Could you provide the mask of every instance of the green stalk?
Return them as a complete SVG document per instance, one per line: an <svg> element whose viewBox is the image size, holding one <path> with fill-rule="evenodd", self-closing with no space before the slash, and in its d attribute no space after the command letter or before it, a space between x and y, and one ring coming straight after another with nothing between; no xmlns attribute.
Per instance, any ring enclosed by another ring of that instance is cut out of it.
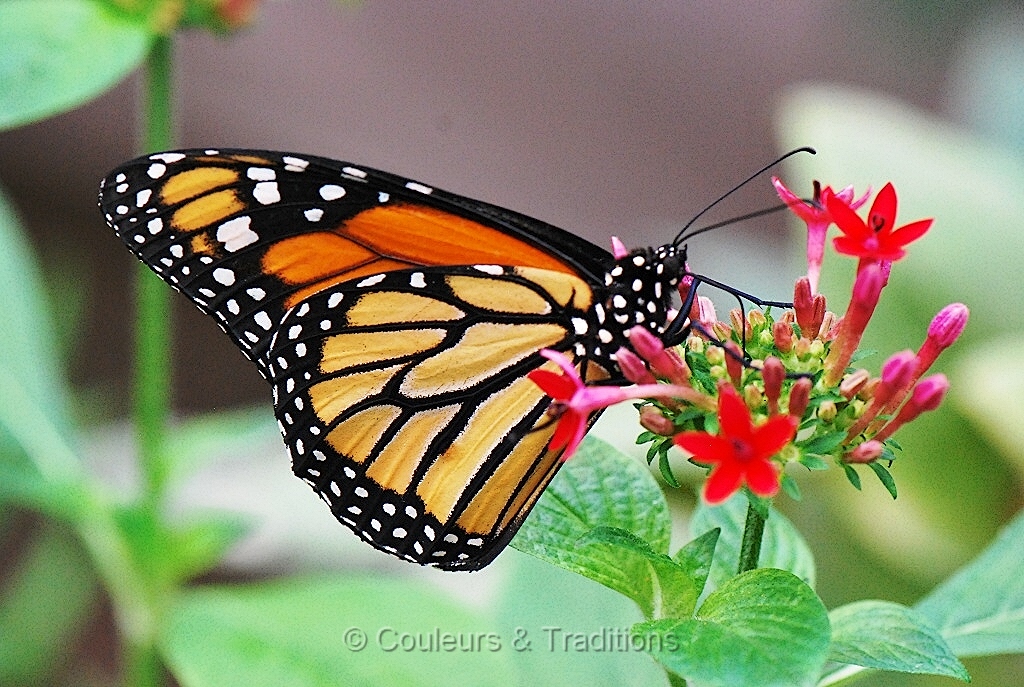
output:
<svg viewBox="0 0 1024 687"><path fill-rule="evenodd" d="M135 335L135 403L134 412L140 467L143 478L143 505L157 518L165 497L168 477L167 440L170 409L170 292L150 270L140 263L137 269ZM121 628L124 633L124 685L134 687L160 687L165 684L165 673L156 646L160 615L172 590L155 589L151 578L145 588L120 601L129 607L119 609L121 617L130 621ZM172 96L172 40L170 36L159 36L155 41L147 58L144 76L142 153L153 152L172 147L173 131Z"/></svg>
<svg viewBox="0 0 1024 687"><path fill-rule="evenodd" d="M166 487L167 475L166 453L167 425L170 409L170 292L148 268L139 262L136 281L135 358L135 400L134 417L138 441L139 458L144 481L144 495L154 509L160 507ZM146 62L144 93L143 153L172 148L172 42L170 37L163 36L156 39Z"/></svg>
<svg viewBox="0 0 1024 687"><path fill-rule="evenodd" d="M758 567L761 547L766 519L755 505L753 501L749 501L741 544L738 569L738 575Z"/></svg>

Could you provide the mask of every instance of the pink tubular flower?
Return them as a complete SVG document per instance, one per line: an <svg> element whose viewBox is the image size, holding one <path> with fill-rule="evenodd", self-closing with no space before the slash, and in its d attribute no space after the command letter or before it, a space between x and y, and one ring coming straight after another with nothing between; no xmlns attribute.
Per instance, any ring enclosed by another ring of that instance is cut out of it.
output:
<svg viewBox="0 0 1024 687"><path fill-rule="evenodd" d="M841 321L828 355L824 363L825 371L824 383L830 386L835 385L842 377L863 335L865 328L875 309L884 283L880 267L872 262L858 272L855 281L851 301L846 313Z"/></svg>
<svg viewBox="0 0 1024 687"><path fill-rule="evenodd" d="M536 369L528 373L528 377L549 396L553 399L558 422L549 444L549 450L565 449L561 460L567 460L576 450L588 428L590 416L595 412L619 402L632 399L677 397L689 400L696 396L704 397L688 387L660 384L650 384L627 387L613 386L586 386L572 362L563 353L543 348L539 353L562 369L563 375L544 369Z"/></svg>
<svg viewBox="0 0 1024 687"><path fill-rule="evenodd" d="M914 389L909 399L900 409L896 417L883 427L874 439L878 441L884 441L903 425L917 418L921 413L936 409L940 404L949 388L949 382L945 375L940 373L928 377L920 381Z"/></svg>
<svg viewBox="0 0 1024 687"><path fill-rule="evenodd" d="M747 407L734 389L726 383L719 386L718 416L720 433L716 435L700 431L681 432L673 440L681 448L691 453L695 462L712 466L703 493L705 501L712 505L725 501L745 483L755 495L769 497L778 494L780 467L771 459L794 438L798 423L794 417L781 415L770 418L763 425L755 426Z"/></svg>
<svg viewBox="0 0 1024 687"><path fill-rule="evenodd" d="M847 433L847 438L852 439L869 427L876 419L882 410L894 397L897 392L911 381L915 368L915 357L912 351L908 350L893 355L887 360L882 369L881 380L875 388L870 404L859 418L849 429Z"/></svg>
<svg viewBox="0 0 1024 687"><path fill-rule="evenodd" d="M961 303L953 303L942 309L933 319L929 326L926 339L916 354L914 372L880 412L884 415L890 415L907 396L913 386L933 364L941 352L950 346L959 338L967 324L969 313L968 307Z"/></svg>
<svg viewBox="0 0 1024 687"><path fill-rule="evenodd" d="M638 325L630 329L628 333L630 344L639 356L648 362L654 374L669 381L674 384L687 385L691 374L684 360L674 350L666 349L662 341L645 328Z"/></svg>
<svg viewBox="0 0 1024 687"><path fill-rule="evenodd" d="M898 228L895 227L897 196L891 183L887 183L879 192L872 205L866 222L859 217L849 203L835 195L825 199L828 211L843 235L834 239L834 246L839 253L860 257L863 261L894 261L906 256L905 246L925 234L933 223L932 219L919 220Z"/></svg>
<svg viewBox="0 0 1024 687"><path fill-rule="evenodd" d="M825 239L828 227L833 221L825 202L827 197L832 196L840 198L852 209L857 209L866 202L870 191L860 198L855 200L853 186L848 186L836 194L829 186L822 189L820 183L815 181L812 201L808 203L790 191L777 177L773 177L772 182L779 196L789 207L807 226L807 244L808 278L812 293L816 293L824 254Z"/></svg>

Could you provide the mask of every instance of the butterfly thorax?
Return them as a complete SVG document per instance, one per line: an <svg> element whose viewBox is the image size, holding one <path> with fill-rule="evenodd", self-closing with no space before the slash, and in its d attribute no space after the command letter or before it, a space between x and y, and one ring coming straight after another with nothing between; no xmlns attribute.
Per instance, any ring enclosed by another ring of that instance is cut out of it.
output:
<svg viewBox="0 0 1024 687"><path fill-rule="evenodd" d="M628 331L639 324L660 337L668 323L672 298L683 268L684 260L678 249L670 244L655 248L635 249L615 261L607 272L604 281L607 290L604 300L594 306L594 315L597 322L597 335L589 354L599 361L609 359L620 348L628 345Z"/></svg>

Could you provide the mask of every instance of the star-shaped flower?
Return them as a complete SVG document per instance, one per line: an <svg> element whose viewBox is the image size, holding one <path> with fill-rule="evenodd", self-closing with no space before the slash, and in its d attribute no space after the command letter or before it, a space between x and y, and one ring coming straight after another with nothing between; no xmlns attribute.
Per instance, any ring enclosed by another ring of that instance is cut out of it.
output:
<svg viewBox="0 0 1024 687"><path fill-rule="evenodd" d="M532 370L527 376L549 396L553 399L552 407L559 422L549 443L549 450L565 449L561 459L566 460L574 453L588 428L591 414L604 408L626 400L648 398L690 398L700 395L691 388L659 383L628 386L586 386L571 360L559 352L543 348L539 353L560 367L563 374L543 369Z"/></svg>
<svg viewBox="0 0 1024 687"><path fill-rule="evenodd" d="M695 462L713 466L704 487L704 500L712 505L724 502L745 483L756 496L772 497L779 491L779 465L771 459L794 438L799 420L789 415L775 415L760 425L755 425L747 406L730 384L722 384L719 389L718 419L719 423L719 435L698 431L681 432L674 439L675 444L692 454Z"/></svg>
<svg viewBox="0 0 1024 687"><path fill-rule="evenodd" d="M859 257L863 260L894 261L906 256L905 246L925 234L933 223L932 219L919 220L898 228L895 227L897 196L891 183L887 183L879 192L871 206L867 221L861 219L850 205L837 195L825 197L826 206L833 220L844 235L833 239L834 246L839 253Z"/></svg>

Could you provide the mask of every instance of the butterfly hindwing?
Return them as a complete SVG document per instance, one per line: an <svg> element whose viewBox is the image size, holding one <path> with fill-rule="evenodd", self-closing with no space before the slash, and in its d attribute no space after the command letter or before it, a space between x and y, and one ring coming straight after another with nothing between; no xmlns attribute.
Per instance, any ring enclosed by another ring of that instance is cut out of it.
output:
<svg viewBox="0 0 1024 687"><path fill-rule="evenodd" d="M330 506L336 517L372 544L408 559L448 569L476 569L490 561L518 528L536 498L557 469L559 454L546 449L554 426L544 415L550 400L524 375L539 367L558 370L536 352L543 347L574 354L577 329L590 310L593 294L586 282L566 274L544 270L482 265L395 271L346 282L307 298L285 317L269 354L276 409L296 475L308 482ZM607 371L591 369L591 376L607 376Z"/></svg>

